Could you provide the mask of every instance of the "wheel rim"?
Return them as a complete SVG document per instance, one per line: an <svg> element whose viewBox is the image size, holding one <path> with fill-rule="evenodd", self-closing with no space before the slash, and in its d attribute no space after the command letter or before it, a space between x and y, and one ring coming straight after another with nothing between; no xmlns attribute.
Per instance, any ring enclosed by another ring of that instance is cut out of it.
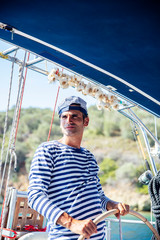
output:
<svg viewBox="0 0 160 240"><path fill-rule="evenodd" d="M156 230L146 218L142 215L137 212L136 212L132 210L131 211L130 209L129 214L134 216L138 218L146 224L150 229L153 233L157 239L158 240L160 240L160 237L157 231ZM115 214L119 212L119 210L118 209L114 209L109 211L108 211L99 215L98 217L93 220L93 221L96 225L107 217L108 217ZM79 240L83 240L86 238L82 235L77 239Z"/></svg>

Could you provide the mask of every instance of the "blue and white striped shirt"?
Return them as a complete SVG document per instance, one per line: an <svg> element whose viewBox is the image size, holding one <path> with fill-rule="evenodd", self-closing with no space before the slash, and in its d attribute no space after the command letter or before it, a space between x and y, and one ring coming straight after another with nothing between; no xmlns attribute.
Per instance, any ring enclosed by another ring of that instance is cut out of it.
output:
<svg viewBox="0 0 160 240"><path fill-rule="evenodd" d="M30 182L28 192L29 204L30 206L48 219L48 225L49 239L64 240L78 240L78 235L73 233L69 230L61 226L56 224L59 217L63 212L66 212L74 218L79 220L92 219L92 220L102 213L102 210L106 210L106 205L109 199L105 195L99 182L98 173L99 168L93 155L87 149L83 148L78 149L58 142L59 141L52 141L41 144L38 148L31 165L31 168L29 178ZM98 233L92 235L90 239L99 240L105 240L105 222L103 221L97 225Z"/></svg>

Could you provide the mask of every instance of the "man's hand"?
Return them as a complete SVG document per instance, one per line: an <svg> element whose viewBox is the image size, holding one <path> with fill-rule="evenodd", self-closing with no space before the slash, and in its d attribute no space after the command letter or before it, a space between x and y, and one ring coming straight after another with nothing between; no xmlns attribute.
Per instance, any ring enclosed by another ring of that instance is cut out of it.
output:
<svg viewBox="0 0 160 240"><path fill-rule="evenodd" d="M97 227L93 222L91 219L84 220L80 220L72 219L71 226L70 225L70 230L75 233L82 235L86 238L89 239L92 234L97 233Z"/></svg>
<svg viewBox="0 0 160 240"><path fill-rule="evenodd" d="M119 219L120 215L124 216L125 215L129 213L129 205L125 204L126 203L115 202L110 200L109 202L108 200L107 206L107 210L116 209L120 210L118 211L120 212L114 215Z"/></svg>
<svg viewBox="0 0 160 240"><path fill-rule="evenodd" d="M77 234L82 235L86 238L89 239L92 234L97 233L97 227L95 223L90 219L84 220L77 220L68 215L68 214L64 212L59 218L57 221L57 224L59 224L69 229L73 232Z"/></svg>

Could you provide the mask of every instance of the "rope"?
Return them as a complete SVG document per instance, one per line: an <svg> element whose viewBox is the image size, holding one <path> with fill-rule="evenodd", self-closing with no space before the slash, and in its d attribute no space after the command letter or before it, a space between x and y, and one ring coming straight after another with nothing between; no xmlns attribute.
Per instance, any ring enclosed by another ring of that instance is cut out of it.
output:
<svg viewBox="0 0 160 240"><path fill-rule="evenodd" d="M134 138L137 144L139 152L141 152L144 160L144 163L143 164L146 170L151 170L150 167L149 163L148 163L146 155L144 149L142 145L142 143L140 139L139 133L135 124L136 123L131 122L133 134L134 136Z"/></svg>
<svg viewBox="0 0 160 240"><path fill-rule="evenodd" d="M21 94L21 89L22 91L21 85L23 76L24 62L22 66L20 64L19 71L19 80L18 91L16 105L13 119L12 124L12 125L9 141L6 157L3 171L1 183L0 190L0 195L1 193L4 180L5 172L6 172L6 168L8 160L9 152L11 148L15 149L15 140L13 145L13 139L15 134L15 130L16 126L18 113L19 105L20 99L19 101ZM26 54L25 52L24 63L25 61Z"/></svg>
<svg viewBox="0 0 160 240"><path fill-rule="evenodd" d="M151 198L152 206L152 211L156 219L156 228L158 233L160 234L160 171L159 171L156 176L153 177L150 182L148 186L149 193ZM156 239L155 238L153 235L152 240Z"/></svg>
<svg viewBox="0 0 160 240"><path fill-rule="evenodd" d="M6 200L8 196L8 189L10 177L11 172L11 168L13 159L14 157L16 163L15 142L16 141L13 141L15 135L15 131L17 123L18 112L20 104L20 99L22 95L22 93L23 87L22 89L23 83L23 73L25 62L26 57L26 53L25 51L24 60L21 66L20 64L19 71L19 82L17 98L16 104L13 121L12 120L12 125L9 142L6 156L5 165L3 173L1 185L0 192L0 194L2 189L4 178L4 176L8 159L9 152L9 150L11 154L9 163L8 174L6 184L6 188L5 186L6 192ZM3 213L2 218L0 234L0 238L1 240L3 225L4 225L5 217ZM4 206L4 211L5 213L7 202L8 201L5 201Z"/></svg>
<svg viewBox="0 0 160 240"><path fill-rule="evenodd" d="M55 114L55 111L56 107L59 94L60 86L58 86L57 94L54 108L51 122L49 132L47 141L49 141L51 133L51 131L52 127Z"/></svg>
<svg viewBox="0 0 160 240"><path fill-rule="evenodd" d="M45 232L47 228L47 227L39 229L37 229L39 228L32 225L28 225L24 227L24 230L27 231L32 231L30 232L34 231Z"/></svg>
<svg viewBox="0 0 160 240"><path fill-rule="evenodd" d="M139 153L141 162L144 168L145 171L145 165L143 159L141 157L142 153L139 145L137 139L135 132L135 130L134 130L136 126L134 122L130 120L130 124L132 129L132 131L134 138L135 141L137 146L138 152Z"/></svg>
<svg viewBox="0 0 160 240"><path fill-rule="evenodd" d="M23 97L25 84L26 80L27 72L28 69L26 67L24 81L23 82L22 91L20 103L19 111L17 123L15 134L15 143L16 141L17 133L18 129L20 116L21 112L21 109ZM30 53L29 51L28 55L27 62L29 61Z"/></svg>
<svg viewBox="0 0 160 240"><path fill-rule="evenodd" d="M6 134L8 121L8 116L10 101L11 94L12 84L13 77L14 63L16 62L12 62L12 66L10 80L9 89L8 100L6 113L4 127L3 137L2 146L1 152L0 167L0 179L3 180L1 179L2 175L1 177L2 164L4 151L5 141ZM14 59L16 57L17 51L16 51L14 55ZM1 191L0 193L1 195Z"/></svg>
<svg viewBox="0 0 160 240"><path fill-rule="evenodd" d="M21 99L22 95L23 87L22 87L24 82L23 73L24 68L24 64L23 64L19 66L19 87L17 100L16 104L16 108L14 118L13 124L12 139L13 139L14 137L15 138L17 126L18 120L19 111ZM14 139L13 146L14 148L15 146L15 139ZM25 56L26 58L26 54L25 52ZM22 82L23 79L23 84Z"/></svg>
<svg viewBox="0 0 160 240"><path fill-rule="evenodd" d="M145 154L141 141L139 135L138 131L135 125L135 133L140 147L143 157L145 164L146 169L149 170L150 170L150 167Z"/></svg>

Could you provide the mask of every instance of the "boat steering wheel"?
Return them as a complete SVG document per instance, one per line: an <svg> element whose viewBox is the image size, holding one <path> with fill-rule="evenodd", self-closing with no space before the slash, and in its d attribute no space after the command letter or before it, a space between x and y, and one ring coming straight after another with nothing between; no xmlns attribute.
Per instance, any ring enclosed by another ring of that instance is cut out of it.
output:
<svg viewBox="0 0 160 240"><path fill-rule="evenodd" d="M140 214L132 210L131 211L130 209L129 214L134 216L138 218L142 221L148 226L155 236L157 240L160 240L160 237L157 231L156 230L146 218ZM114 209L109 211L108 211L99 215L98 217L93 220L93 221L96 225L107 217L109 217L111 215L118 213L119 211L118 209ZM86 238L82 235L77 239L79 240L83 240Z"/></svg>

